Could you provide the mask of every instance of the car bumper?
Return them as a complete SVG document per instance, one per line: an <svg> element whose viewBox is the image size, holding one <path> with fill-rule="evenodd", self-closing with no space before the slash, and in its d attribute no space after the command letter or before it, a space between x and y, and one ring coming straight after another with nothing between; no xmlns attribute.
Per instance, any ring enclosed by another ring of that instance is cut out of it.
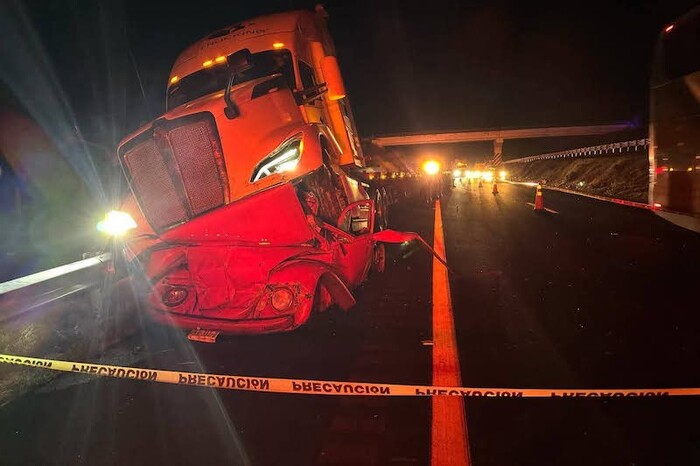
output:
<svg viewBox="0 0 700 466"><path fill-rule="evenodd" d="M183 315L151 309L150 314L153 320L160 324L187 329L195 329L216 330L226 334L258 334L284 332L293 330L299 326L295 322L293 315L288 315L270 318L244 319L236 320L211 318L199 316Z"/></svg>

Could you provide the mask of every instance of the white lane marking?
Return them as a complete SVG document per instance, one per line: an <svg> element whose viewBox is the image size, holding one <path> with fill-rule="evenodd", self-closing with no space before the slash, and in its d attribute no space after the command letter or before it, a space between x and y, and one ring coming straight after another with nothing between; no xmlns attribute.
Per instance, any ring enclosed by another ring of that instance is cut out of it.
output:
<svg viewBox="0 0 700 466"><path fill-rule="evenodd" d="M548 208L545 207L544 210L550 213L554 214L558 214L559 212L555 210ZM527 202L526 204L534 208L535 204L530 202Z"/></svg>

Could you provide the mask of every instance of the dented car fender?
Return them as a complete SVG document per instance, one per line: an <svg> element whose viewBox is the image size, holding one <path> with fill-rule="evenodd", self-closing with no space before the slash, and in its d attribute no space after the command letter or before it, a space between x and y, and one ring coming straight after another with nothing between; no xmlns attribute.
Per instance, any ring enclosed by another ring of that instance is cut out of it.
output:
<svg viewBox="0 0 700 466"><path fill-rule="evenodd" d="M355 305L356 301L347 285L343 280L338 270L329 263L306 257L301 257L288 260L280 264L271 271L269 282L295 282L304 283L307 289L311 292L310 301L314 300L318 293L327 293L330 298L328 302L321 302L319 307L323 309L334 303L338 304L342 309L347 310Z"/></svg>

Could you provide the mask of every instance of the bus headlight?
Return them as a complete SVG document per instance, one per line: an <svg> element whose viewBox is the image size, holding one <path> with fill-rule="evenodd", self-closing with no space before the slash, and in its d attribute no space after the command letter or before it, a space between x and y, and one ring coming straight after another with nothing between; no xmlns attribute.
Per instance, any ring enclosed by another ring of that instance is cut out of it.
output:
<svg viewBox="0 0 700 466"><path fill-rule="evenodd" d="M114 210L107 213L104 219L97 224L97 230L112 236L120 236L137 227L137 225L131 215L125 212L117 211Z"/></svg>

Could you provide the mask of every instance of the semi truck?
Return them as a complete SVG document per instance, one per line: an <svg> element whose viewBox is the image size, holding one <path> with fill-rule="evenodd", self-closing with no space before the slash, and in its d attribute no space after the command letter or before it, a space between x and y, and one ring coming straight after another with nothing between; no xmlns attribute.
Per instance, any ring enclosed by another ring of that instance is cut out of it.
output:
<svg viewBox="0 0 700 466"><path fill-rule="evenodd" d="M210 340L220 333L262 333L292 330L306 322L313 311L321 311L335 303L346 310L356 302L351 291L373 272L382 272L385 266L384 242L402 242L418 236L387 230L385 193L363 182L364 158L323 8L312 11L284 12L240 22L213 32L185 49L178 57L168 77L165 113L121 140L116 153L131 190L119 211L110 212L99 227L117 237L128 277L138 288L150 315L158 322L191 329L190 338Z"/></svg>

